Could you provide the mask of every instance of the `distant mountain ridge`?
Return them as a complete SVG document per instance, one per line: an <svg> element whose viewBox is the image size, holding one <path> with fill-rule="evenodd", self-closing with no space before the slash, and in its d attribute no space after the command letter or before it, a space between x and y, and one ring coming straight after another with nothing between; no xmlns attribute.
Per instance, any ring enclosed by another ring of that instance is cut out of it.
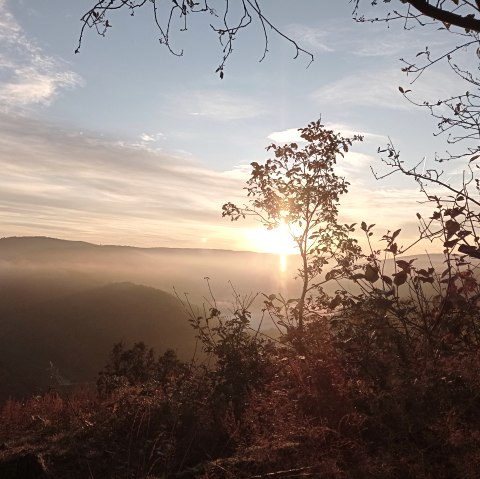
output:
<svg viewBox="0 0 480 479"><path fill-rule="evenodd" d="M163 251L184 253L189 251L193 252L240 253L264 255L269 253L261 253L255 252L224 249L200 248L186 248L164 247L143 247L124 245L100 244L96 244L83 241L67 240L44 236L14 236L12 237L4 237L0 238L0 253L3 253L9 249L18 253L19 251L28 252L26 251L35 252L46 251L54 248L58 251L59 248L67 250L67 249L94 248L106 250L107 249L117 249L147 251Z"/></svg>
<svg viewBox="0 0 480 479"><path fill-rule="evenodd" d="M208 249L170 248L159 247L151 248L142 248L127 246L97 245L85 242L61 240L47 237L9 237L0 239L0 295L2 285L16 277L48 276L52 278L69 277L77 277L77 283L88 282L95 286L112 282L130 282L147 285L173 293L173 287L181 294L185 292L191 294L194 302L201 303L208 292L205 278L209 277L217 300L222 301L230 301L233 292L230 282L242 293L272 292L296 295L296 286L292 278L296 275L297 258L289 258L286 271L280 271L280 259L278 255L252 252Z"/></svg>

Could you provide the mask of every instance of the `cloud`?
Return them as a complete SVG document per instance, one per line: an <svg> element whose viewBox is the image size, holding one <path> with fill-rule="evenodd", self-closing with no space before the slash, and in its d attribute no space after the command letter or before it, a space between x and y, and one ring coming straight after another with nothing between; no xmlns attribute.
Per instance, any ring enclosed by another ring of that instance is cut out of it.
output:
<svg viewBox="0 0 480 479"><path fill-rule="evenodd" d="M43 235L102 243L144 246L205 247L206 241L209 248L251 249L246 232L252 225L245 222L233 223L221 217L221 205L230 200L240 205L246 200L243 189L251 167L243 165L224 171L217 171L204 167L191 158L128 145L113 138L63 129L24 117L0 114L0 169L0 210L2 217L2 235ZM376 232L384 234L387 229L402 228L405 242L416 237L416 220L412 202L421 197L415 189L387 188L379 182L377 189L371 187L365 177L372 157L353 151L338 162L337 173L346 175L351 184L349 194L342 198L341 220L350 223L364 221L377 224Z"/></svg>
<svg viewBox="0 0 480 479"><path fill-rule="evenodd" d="M356 56L363 57L392 57L396 58L410 52L414 55L419 51L424 49L426 44L433 46L439 44L437 40L432 40L431 31L426 32L422 29L416 31L414 36L412 32L404 29L398 25L395 28L394 34L390 34L385 28L384 24L371 24L355 25L349 30L349 34L343 36L342 45L342 50L347 51ZM362 36L360 28L368 29L368 34Z"/></svg>
<svg viewBox="0 0 480 479"><path fill-rule="evenodd" d="M446 42L432 41L431 31L424 32L422 28L417 31L415 36L401 28L397 28L394 35L389 34L384 24L366 24L360 25L353 22L347 24L343 21L331 21L322 21L322 27L315 27L299 24L290 24L285 30L288 36L292 38L303 47L310 50L314 53L325 53L334 52L366 58L383 57L390 57L397 58L407 52L413 52L413 55L424 49L426 44L432 47L445 45Z"/></svg>
<svg viewBox="0 0 480 479"><path fill-rule="evenodd" d="M383 57L385 56L396 57L407 49L421 50L420 49L425 46L416 41L416 45L412 45L412 41L410 38L410 42L404 40L400 40L397 35L395 38L389 37L385 38L385 33L381 39L371 41L371 39L365 40L361 38L360 39L356 38L356 42L352 42L350 52L355 55L362 57Z"/></svg>
<svg viewBox="0 0 480 479"><path fill-rule="evenodd" d="M228 201L239 201L246 178L246 168L237 168L231 171L216 171L203 167L192 160L179 155L169 155L118 143L117 139L65 130L20 116L0 114L0 166L2 173L0 180L0 209L2 213L2 234L8 235L40 234L105 243L143 245L194 246L207 237L210 247L221 247L230 244L233 249L244 249L243 239L235 234L230 222L221 218L221 205Z"/></svg>
<svg viewBox="0 0 480 479"><path fill-rule="evenodd" d="M199 116L218 121L227 121L248 119L260 116L266 113L266 108L262 103L255 99L240 95L214 91L193 91L188 93L182 94L181 99L175 100L175 108L183 110L194 116Z"/></svg>
<svg viewBox="0 0 480 479"><path fill-rule="evenodd" d="M142 133L140 136L140 140L145 143L147 143L156 142L165 137L163 134L164 133L160 133L152 134Z"/></svg>
<svg viewBox="0 0 480 479"><path fill-rule="evenodd" d="M273 132L266 137L276 143L304 142L305 140L301 138L299 128L290 128L285 130Z"/></svg>
<svg viewBox="0 0 480 479"><path fill-rule="evenodd" d="M327 44L327 37L329 36L327 32L323 30L300 24L291 24L286 29L287 35L293 39L304 48L313 50L313 53L318 52L333 52L334 48Z"/></svg>
<svg viewBox="0 0 480 479"><path fill-rule="evenodd" d="M338 106L355 106L359 107L370 106L401 110L407 110L416 108L403 98L397 88L403 85L405 89L413 89L412 95L422 101L429 99L434 101L449 96L456 86L451 75L437 71L430 71L422 77L421 81L409 86L410 79L396 67L387 69L373 69L346 76L339 80L323 86L313 93L312 97L320 104L334 104Z"/></svg>
<svg viewBox="0 0 480 479"><path fill-rule="evenodd" d="M74 88L82 83L80 76L69 69L67 65L59 59L46 55L34 42L27 38L17 21L8 9L5 0L0 0L0 105L3 109L22 108L37 104L49 104L58 94L63 89Z"/></svg>
<svg viewBox="0 0 480 479"><path fill-rule="evenodd" d="M355 135L361 135L366 139L384 139L384 136L369 132L362 131L341 123L326 123L324 127L340 133L344 136L351 137ZM285 130L273 132L268 135L267 138L277 143L304 142L306 141L302 138L301 139L299 128L290 128Z"/></svg>

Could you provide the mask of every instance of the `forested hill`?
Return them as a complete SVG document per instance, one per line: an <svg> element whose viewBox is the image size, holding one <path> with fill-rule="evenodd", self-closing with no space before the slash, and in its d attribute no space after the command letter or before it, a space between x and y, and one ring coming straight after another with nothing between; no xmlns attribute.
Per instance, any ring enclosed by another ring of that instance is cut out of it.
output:
<svg viewBox="0 0 480 479"><path fill-rule="evenodd" d="M16 291L15 302L9 310L4 301L0 329L0 400L13 396L22 396L40 392L57 385L50 376L49 367L52 362L67 382L74 383L95 380L98 373L106 363L113 344L121 341L129 345L143 340L160 352L170 348L176 350L181 358L188 359L193 354L195 343L194 332L188 323L184 309L176 297L154 288L127 283L116 283L43 301L33 302L25 301L25 305L21 305L22 291Z"/></svg>

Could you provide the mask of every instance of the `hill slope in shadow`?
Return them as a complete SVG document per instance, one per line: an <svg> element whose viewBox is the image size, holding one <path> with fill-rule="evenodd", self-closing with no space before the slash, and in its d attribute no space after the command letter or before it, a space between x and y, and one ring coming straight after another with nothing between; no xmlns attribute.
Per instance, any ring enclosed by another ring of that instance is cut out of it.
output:
<svg viewBox="0 0 480 479"><path fill-rule="evenodd" d="M0 400L12 395L18 397L42 391L54 385L48 370L51 361L69 382L75 383L95 380L97 373L105 364L113 344L122 341L129 345L142 340L159 352L174 348L182 358L187 359L193 354L195 343L194 332L187 321L185 310L177 298L154 288L127 283L116 283L41 302L18 307L14 311L3 313L0 325ZM17 291L17 299L22 295Z"/></svg>

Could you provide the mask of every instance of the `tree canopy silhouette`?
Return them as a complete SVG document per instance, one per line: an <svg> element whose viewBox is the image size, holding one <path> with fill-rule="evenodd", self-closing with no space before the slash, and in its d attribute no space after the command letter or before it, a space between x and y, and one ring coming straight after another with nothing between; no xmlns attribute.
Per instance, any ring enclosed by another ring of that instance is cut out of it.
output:
<svg viewBox="0 0 480 479"><path fill-rule="evenodd" d="M355 245L347 240L352 227L337 222L339 197L347 192L349 183L335 173L334 168L338 157L343 157L349 150L354 141L361 141L363 137L356 135L352 138L347 138L326 128L319 120L300 130L300 136L306 144L301 148L296 142L280 146L273 144L267 147L267 151L272 151L275 156L264 164L252 163L252 172L246 188L249 199L249 204L239 207L231 203L224 204L222 216L229 217L234 221L247 216L253 216L269 229L275 228L282 224L287 226L303 261L298 273L302 283L301 293L292 311L294 323L301 331L305 321L306 302L310 293L319 287L318 280L324 268L337 253L346 249L355 249Z"/></svg>

